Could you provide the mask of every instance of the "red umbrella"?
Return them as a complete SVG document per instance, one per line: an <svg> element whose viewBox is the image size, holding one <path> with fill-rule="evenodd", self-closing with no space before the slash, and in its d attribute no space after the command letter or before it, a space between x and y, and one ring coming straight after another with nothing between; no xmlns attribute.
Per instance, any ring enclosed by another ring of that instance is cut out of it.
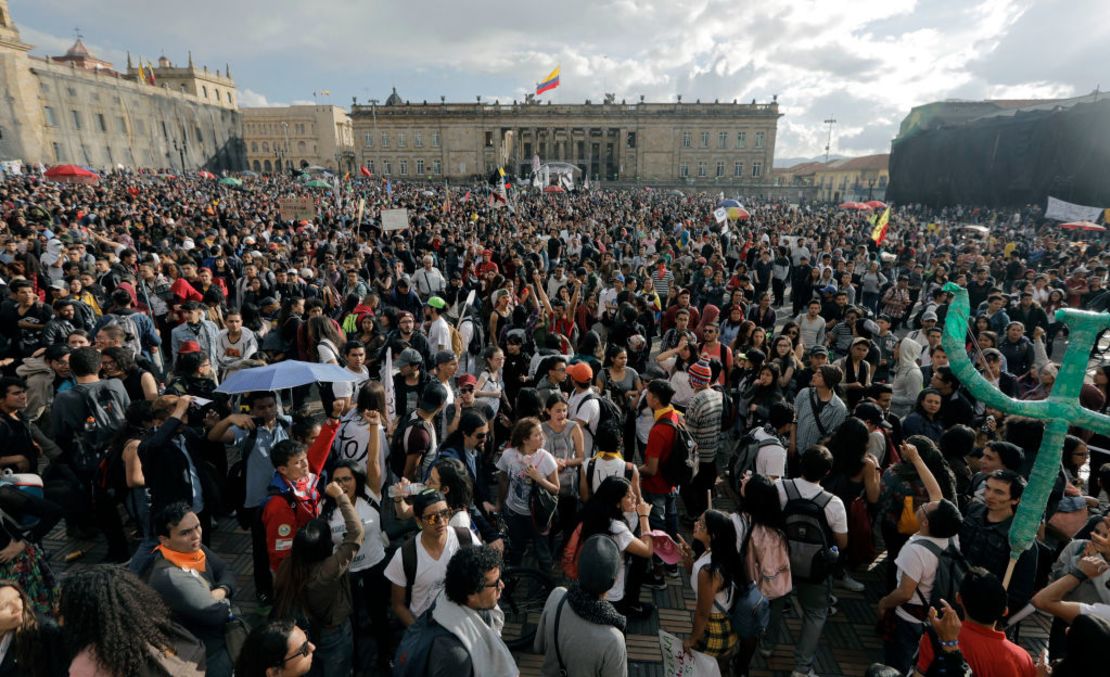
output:
<svg viewBox="0 0 1110 677"><path fill-rule="evenodd" d="M58 182L85 184L95 184L99 177L96 173L75 165L67 164L65 165L56 165L45 172L45 177Z"/></svg>
<svg viewBox="0 0 1110 677"><path fill-rule="evenodd" d="M886 208L887 204L879 200L871 200L865 203L869 207L876 209Z"/></svg>
<svg viewBox="0 0 1110 677"><path fill-rule="evenodd" d="M853 210L868 210L872 208L868 205L863 203L852 201L847 201L839 205L840 209Z"/></svg>
<svg viewBox="0 0 1110 677"><path fill-rule="evenodd" d="M557 185L549 185L544 188L542 192L549 193L564 193L565 191L563 188Z"/></svg>
<svg viewBox="0 0 1110 677"><path fill-rule="evenodd" d="M1104 231L1106 230L1105 226L1088 221L1078 221L1061 224L1061 228L1068 230L1099 231Z"/></svg>
<svg viewBox="0 0 1110 677"><path fill-rule="evenodd" d="M201 170L197 173L199 177L205 179L217 179L216 175L206 170Z"/></svg>
<svg viewBox="0 0 1110 677"><path fill-rule="evenodd" d="M742 208L737 208L735 220L740 221L748 221L750 218L750 214L747 209L740 207Z"/></svg>

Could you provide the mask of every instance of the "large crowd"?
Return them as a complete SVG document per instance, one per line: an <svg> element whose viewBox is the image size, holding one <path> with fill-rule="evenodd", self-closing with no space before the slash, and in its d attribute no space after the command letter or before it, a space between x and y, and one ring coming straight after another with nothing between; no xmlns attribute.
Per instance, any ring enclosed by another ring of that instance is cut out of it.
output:
<svg viewBox="0 0 1110 677"><path fill-rule="evenodd" d="M964 350L985 378L1015 400L1048 398L1067 331L1054 314L1060 308L1104 308L1110 247L1062 232L1035 208L1000 211L899 206L880 245L866 213L751 199L746 221L718 223L713 214L719 195L639 188L550 193L339 178L323 192L294 177L256 177L235 188L205 178L119 171L91 185L52 183L33 173L0 180L0 535L0 675L409 675L519 675L499 599L510 571L528 566L557 582L536 620L533 650L543 655L542 675L627 675L626 625L658 614L640 591L690 584L696 599L683 649L709 655L724 675L746 675L757 651L766 654L784 615L797 616L793 677L810 676L838 590L864 591L857 577L885 553L875 619L883 654L868 675L1106 675L1100 644L1110 639L1110 439L1071 429L1035 547L1022 553L1006 584L1010 528L1043 436L1044 421L1012 416L977 402L955 376L941 340L953 282L967 289L972 311ZM293 360L335 365L347 378L232 395L219 388L241 371ZM257 616L240 612L244 586L227 554L208 547L215 525L233 520L249 538ZM43 539L62 526L70 538L107 543L105 562L55 576ZM1081 404L1104 414L1110 407L1110 371L1096 345ZM1035 612L1053 616L1047 656L1032 656L1013 641L1022 621ZM316 217L290 218L280 210L288 197L310 198ZM378 215L385 208L407 208L408 228L385 231Z"/></svg>

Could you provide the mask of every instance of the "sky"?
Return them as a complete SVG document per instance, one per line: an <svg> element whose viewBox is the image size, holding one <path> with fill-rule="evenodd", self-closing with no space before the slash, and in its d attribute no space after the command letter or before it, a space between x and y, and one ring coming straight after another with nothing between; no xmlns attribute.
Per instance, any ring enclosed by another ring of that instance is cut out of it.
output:
<svg viewBox="0 0 1110 677"><path fill-rule="evenodd" d="M244 107L313 102L313 92L332 92L316 99L349 108L352 100L386 99L393 87L410 101L522 100L556 65L561 66L561 87L540 97L559 103L599 102L607 91L629 101L730 100L768 102L777 95L781 114L775 158L808 158L823 155L829 118L835 119L831 152L848 156L887 152L900 123L913 106L946 99L1045 98L1075 96L1110 87L1107 48L1110 43L1110 3L1106 0L788 0L564 0L560 2L336 0L193 0L189 3L128 0L9 0L12 17L35 54L61 54L72 44L78 27L91 52L123 69L127 52L153 62L163 54L182 65L191 49L195 65L222 69L229 63Z"/></svg>

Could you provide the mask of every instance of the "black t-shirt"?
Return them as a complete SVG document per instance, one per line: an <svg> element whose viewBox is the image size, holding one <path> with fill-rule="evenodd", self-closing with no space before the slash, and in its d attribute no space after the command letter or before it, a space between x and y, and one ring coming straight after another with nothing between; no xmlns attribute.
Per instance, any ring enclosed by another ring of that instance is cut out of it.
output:
<svg viewBox="0 0 1110 677"><path fill-rule="evenodd" d="M10 340L9 356L17 357L30 355L42 345L42 329L53 318L53 310L48 306L41 303L35 303L23 315L19 311L18 305L11 303L0 307L0 332ZM26 329L18 327L18 322L24 320L37 320L40 329Z"/></svg>
<svg viewBox="0 0 1110 677"><path fill-rule="evenodd" d="M35 472L37 468L37 459L38 455L29 428L20 416L12 417L0 413L0 456L23 456L29 462L29 470L21 469L14 465L0 465L0 470L10 469L14 472Z"/></svg>

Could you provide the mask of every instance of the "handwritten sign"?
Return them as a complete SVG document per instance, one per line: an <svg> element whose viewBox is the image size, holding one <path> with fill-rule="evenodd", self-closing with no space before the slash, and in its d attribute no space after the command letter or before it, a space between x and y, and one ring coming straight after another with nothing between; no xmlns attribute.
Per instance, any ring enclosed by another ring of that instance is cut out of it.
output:
<svg viewBox="0 0 1110 677"><path fill-rule="evenodd" d="M409 227L409 223L408 210L403 208L398 209L385 209L381 211L381 217L382 227L384 231L392 231L403 230Z"/></svg>
<svg viewBox="0 0 1110 677"><path fill-rule="evenodd" d="M286 221L311 220L315 218L316 214L316 209L314 200L310 197L287 197L278 199L278 205L281 218Z"/></svg>

